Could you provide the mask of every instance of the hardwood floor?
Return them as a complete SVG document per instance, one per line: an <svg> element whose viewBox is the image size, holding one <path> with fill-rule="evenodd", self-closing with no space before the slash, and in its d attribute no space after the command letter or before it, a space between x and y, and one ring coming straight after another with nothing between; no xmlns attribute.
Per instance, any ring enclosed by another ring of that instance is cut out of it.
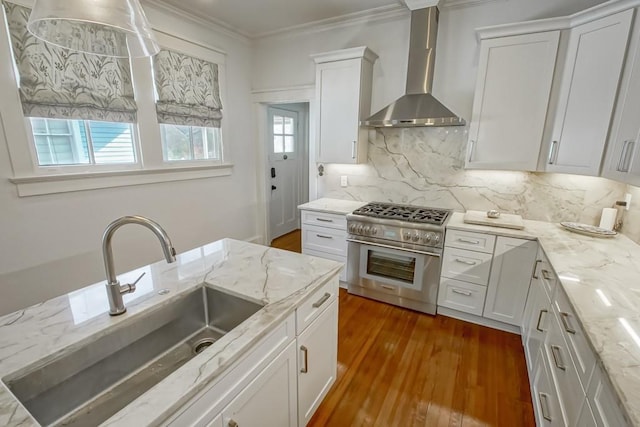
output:
<svg viewBox="0 0 640 427"><path fill-rule="evenodd" d="M430 316L352 295L341 289L339 299L338 377L336 382L310 422L312 427L389 426L477 426L529 427L535 425L524 354L519 336L440 316ZM273 241L272 246L301 253L301 232L297 230Z"/></svg>
<svg viewBox="0 0 640 427"><path fill-rule="evenodd" d="M272 241L271 246L277 248L295 252L301 253L301 230L299 229L294 231L277 238Z"/></svg>
<svg viewBox="0 0 640 427"><path fill-rule="evenodd" d="M471 324L442 316L430 316L380 303L349 294L341 289L339 301L338 377L336 382L310 422L309 426L497 426L514 427L535 425L524 355L519 336Z"/></svg>

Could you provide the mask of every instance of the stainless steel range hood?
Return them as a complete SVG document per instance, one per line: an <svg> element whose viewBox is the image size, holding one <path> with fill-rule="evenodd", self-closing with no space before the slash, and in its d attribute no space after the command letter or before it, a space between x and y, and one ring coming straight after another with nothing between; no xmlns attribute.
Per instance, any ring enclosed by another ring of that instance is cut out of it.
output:
<svg viewBox="0 0 640 427"><path fill-rule="evenodd" d="M459 117L441 103L431 94L435 62L436 44L439 12L436 6L427 8L415 10L411 12L411 23L406 94L391 104L362 122L363 126L378 127L407 127L430 126L460 126L465 125L465 120Z"/></svg>

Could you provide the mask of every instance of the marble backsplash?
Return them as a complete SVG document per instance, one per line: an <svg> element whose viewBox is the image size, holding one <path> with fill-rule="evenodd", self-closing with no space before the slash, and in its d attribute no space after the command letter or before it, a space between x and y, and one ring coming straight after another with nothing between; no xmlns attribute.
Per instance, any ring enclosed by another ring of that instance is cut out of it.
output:
<svg viewBox="0 0 640 427"><path fill-rule="evenodd" d="M368 164L359 165L325 164L325 175L318 180L318 196L364 201L382 201L448 208L458 211L498 209L503 212L519 214L526 219L550 221L573 221L598 225L602 208L612 206L616 200L623 200L628 188L626 184L602 178L563 174L498 171L476 171L464 169L464 158L466 150L467 128L451 127L447 128L431 128L383 129L370 132ZM629 211L625 229L640 242L640 209ZM348 187L340 187L340 176L348 176ZM640 189L635 188L634 202L640 203Z"/></svg>

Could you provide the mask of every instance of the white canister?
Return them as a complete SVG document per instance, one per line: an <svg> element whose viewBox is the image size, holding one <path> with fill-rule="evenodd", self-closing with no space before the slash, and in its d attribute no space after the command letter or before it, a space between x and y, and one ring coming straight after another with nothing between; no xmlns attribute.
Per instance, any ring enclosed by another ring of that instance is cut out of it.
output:
<svg viewBox="0 0 640 427"><path fill-rule="evenodd" d="M617 215L617 210L614 208L603 208L599 227L609 230L613 230L616 221Z"/></svg>

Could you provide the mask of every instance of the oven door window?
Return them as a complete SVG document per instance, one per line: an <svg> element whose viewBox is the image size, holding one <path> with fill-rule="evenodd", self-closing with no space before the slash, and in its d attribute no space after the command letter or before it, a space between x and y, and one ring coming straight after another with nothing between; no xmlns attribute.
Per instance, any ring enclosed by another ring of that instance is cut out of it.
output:
<svg viewBox="0 0 640 427"><path fill-rule="evenodd" d="M389 285L399 289L405 289L421 291L427 256L422 254L418 254L398 249L384 248L371 245L362 245L360 249L360 277L372 281L380 286Z"/></svg>
<svg viewBox="0 0 640 427"><path fill-rule="evenodd" d="M416 269L416 257L405 256L374 250L368 250L366 270L368 275L383 277L400 281L411 285L414 281Z"/></svg>

